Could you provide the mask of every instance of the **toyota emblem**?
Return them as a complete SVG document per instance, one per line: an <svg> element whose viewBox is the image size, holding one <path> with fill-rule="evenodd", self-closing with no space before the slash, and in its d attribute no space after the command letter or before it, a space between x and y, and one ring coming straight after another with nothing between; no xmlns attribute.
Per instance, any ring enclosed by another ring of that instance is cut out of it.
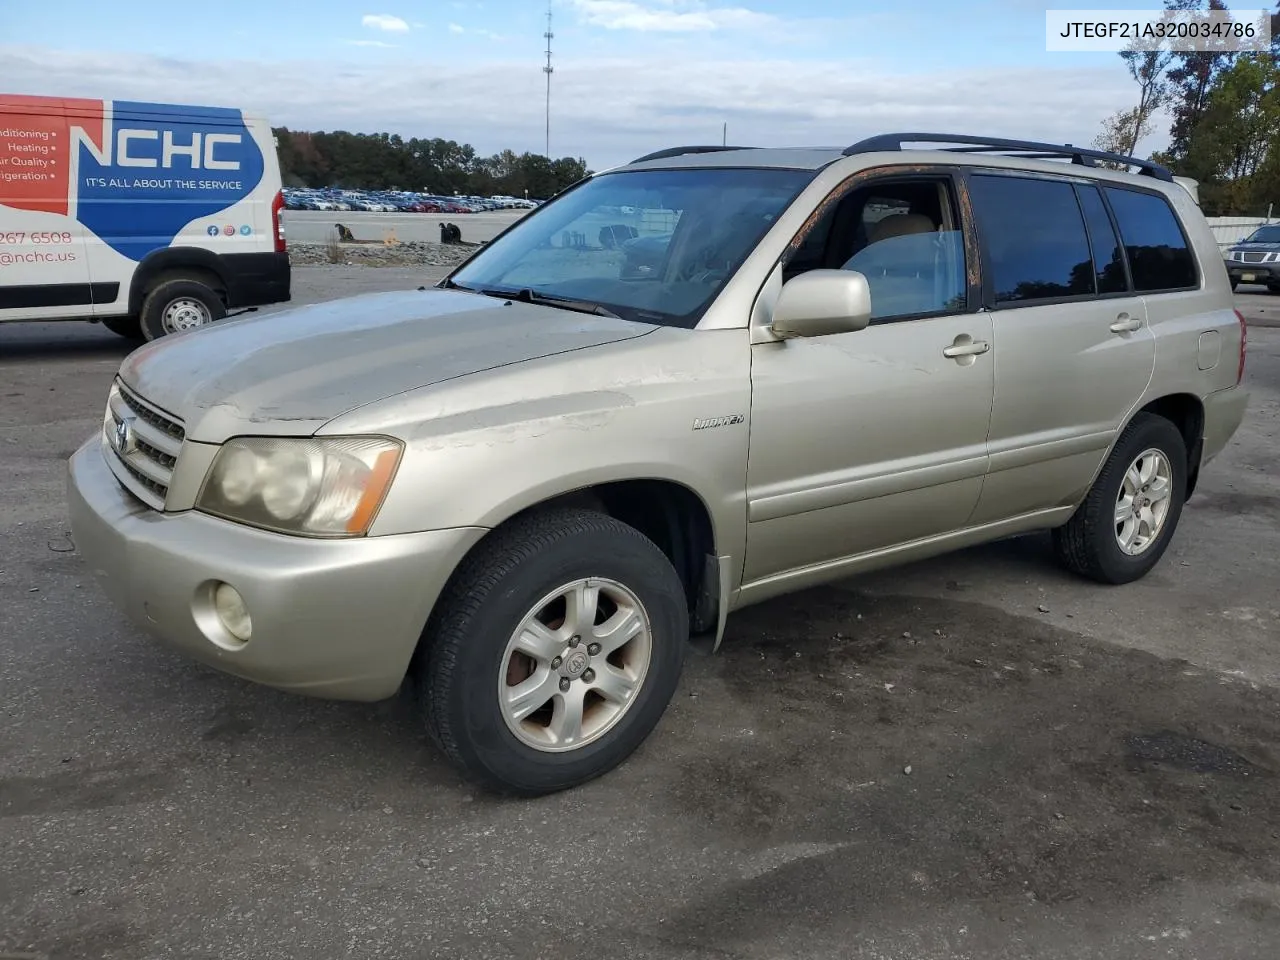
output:
<svg viewBox="0 0 1280 960"><path fill-rule="evenodd" d="M122 455L128 454L132 448L134 439L132 427L132 418L125 418L116 422L114 438L117 451Z"/></svg>

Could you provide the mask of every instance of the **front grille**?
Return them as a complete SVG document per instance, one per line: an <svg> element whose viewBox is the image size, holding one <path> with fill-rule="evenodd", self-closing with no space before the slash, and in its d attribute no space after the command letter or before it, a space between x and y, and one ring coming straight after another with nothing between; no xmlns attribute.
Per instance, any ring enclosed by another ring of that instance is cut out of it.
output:
<svg viewBox="0 0 1280 960"><path fill-rule="evenodd" d="M148 403L118 381L111 388L103 429L109 464L119 481L143 502L157 510L163 510L170 482L185 436L185 431L181 422Z"/></svg>
<svg viewBox="0 0 1280 960"><path fill-rule="evenodd" d="M1243 252L1241 255L1241 261L1247 263L1260 263L1264 262L1267 256L1267 252Z"/></svg>

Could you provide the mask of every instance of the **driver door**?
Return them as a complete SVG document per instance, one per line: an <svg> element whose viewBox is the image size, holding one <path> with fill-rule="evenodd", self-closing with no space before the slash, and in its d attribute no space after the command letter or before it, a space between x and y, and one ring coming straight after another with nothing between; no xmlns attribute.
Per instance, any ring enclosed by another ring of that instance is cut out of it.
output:
<svg viewBox="0 0 1280 960"><path fill-rule="evenodd" d="M748 534L743 584L883 550L960 530L966 525L978 501L987 467L987 440L994 394L995 345L990 315L978 310L978 287L968 281L976 251L972 228L957 201L961 184L947 171L925 176L853 178L831 221L812 228L827 231L826 239L798 238L796 251L820 251L810 265L857 270L867 277L871 292L872 323L861 331L752 345L752 411L748 472Z"/></svg>

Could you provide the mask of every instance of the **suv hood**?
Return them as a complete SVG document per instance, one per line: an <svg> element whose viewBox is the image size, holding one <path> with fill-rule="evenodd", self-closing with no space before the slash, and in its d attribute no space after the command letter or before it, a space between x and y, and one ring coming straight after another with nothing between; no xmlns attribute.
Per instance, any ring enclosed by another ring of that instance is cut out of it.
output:
<svg viewBox="0 0 1280 960"><path fill-rule="evenodd" d="M638 337L654 330L654 326L549 307L435 288L351 297L242 320L223 321L204 329L164 337L132 352L120 367L121 380L144 399L184 421L189 440L218 443L237 433L306 435L342 413L405 391L519 362Z"/></svg>

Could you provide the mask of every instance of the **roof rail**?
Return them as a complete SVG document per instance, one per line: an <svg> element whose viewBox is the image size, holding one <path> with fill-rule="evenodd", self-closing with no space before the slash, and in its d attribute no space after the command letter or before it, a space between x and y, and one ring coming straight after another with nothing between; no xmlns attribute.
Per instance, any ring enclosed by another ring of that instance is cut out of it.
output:
<svg viewBox="0 0 1280 960"><path fill-rule="evenodd" d="M757 149L753 147L721 145L696 145L692 146L673 147L651 153L635 159L630 163L637 163L685 155L717 152L750 149Z"/></svg>
<svg viewBox="0 0 1280 960"><path fill-rule="evenodd" d="M1138 167L1140 173L1164 181L1173 182L1173 174L1169 169L1152 161L1110 152L1075 147L1070 144L1061 145L1032 141L964 135L954 135L931 133L892 133L866 138L845 148L842 155L849 156L863 153L885 151L902 151L904 142L967 144L968 146L944 148L957 152L984 152L997 150L1034 159L1070 158L1073 163L1091 167L1096 166L1095 160Z"/></svg>

